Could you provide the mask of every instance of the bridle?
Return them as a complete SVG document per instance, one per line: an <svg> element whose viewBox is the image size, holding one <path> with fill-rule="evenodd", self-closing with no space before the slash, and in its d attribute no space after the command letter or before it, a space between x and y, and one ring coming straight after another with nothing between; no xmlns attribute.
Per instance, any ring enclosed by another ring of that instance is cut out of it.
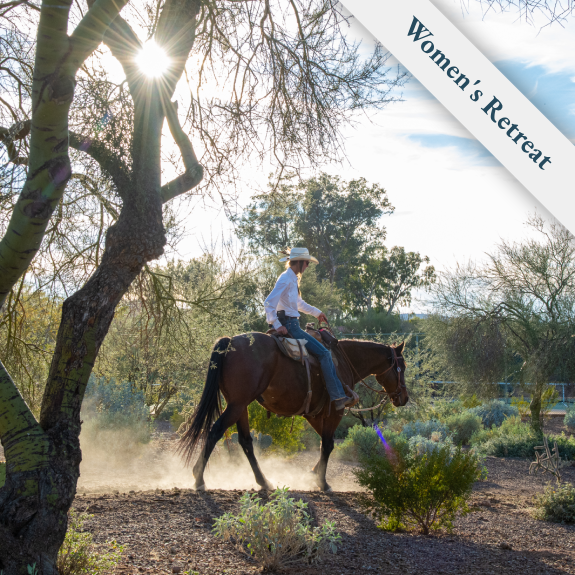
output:
<svg viewBox="0 0 575 575"><path fill-rule="evenodd" d="M380 378L395 367L396 368L397 380L396 388L394 392L385 392L390 399L394 399L399 398L402 392L407 390L405 383L401 381L401 367L399 363L399 358L397 355L395 346L390 346L392 354L392 363L390 367L381 374L376 374L375 376L379 384L379 378ZM384 393L377 390L373 390L379 393Z"/></svg>
<svg viewBox="0 0 575 575"><path fill-rule="evenodd" d="M394 346L389 346L391 351L391 365L383 372L379 374L374 374L379 384L379 379L394 368L396 368L397 380L396 389L392 392L388 392L384 389L380 390L375 389L368 385L359 374L347 355L344 349L338 346L338 348L341 352L351 370L356 374L362 384L367 388L381 395L385 396L377 406L362 409L348 408L349 410L354 412L365 411L370 411L384 405L390 400L398 399L403 391L407 391L405 383L401 381L401 367L399 364L399 359Z"/></svg>

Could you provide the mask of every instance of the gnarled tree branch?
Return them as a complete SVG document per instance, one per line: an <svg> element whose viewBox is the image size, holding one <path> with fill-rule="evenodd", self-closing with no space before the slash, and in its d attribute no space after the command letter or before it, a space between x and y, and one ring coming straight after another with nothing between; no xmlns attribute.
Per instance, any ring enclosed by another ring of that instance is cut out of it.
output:
<svg viewBox="0 0 575 575"><path fill-rule="evenodd" d="M177 102L169 102L164 107L165 112L171 134L179 148L181 153L185 168L185 173L179 176L161 188L161 192L162 202L164 203L192 189L202 181L203 175L203 168L198 161L189 138L182 129L177 116Z"/></svg>
<svg viewBox="0 0 575 575"><path fill-rule="evenodd" d="M127 166L114 153L107 149L105 145L100 142L70 131L69 143L72 148L84 152L97 161L101 168L110 175L119 195L123 198L123 194L126 189L131 183L130 172Z"/></svg>

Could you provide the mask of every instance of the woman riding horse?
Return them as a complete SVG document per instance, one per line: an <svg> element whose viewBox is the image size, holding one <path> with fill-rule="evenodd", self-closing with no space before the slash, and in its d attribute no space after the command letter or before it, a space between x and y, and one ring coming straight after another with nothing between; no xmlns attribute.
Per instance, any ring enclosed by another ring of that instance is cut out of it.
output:
<svg viewBox="0 0 575 575"><path fill-rule="evenodd" d="M202 442L203 449L193 469L196 490L205 490L204 471L213 449L229 427L237 425L239 443L247 457L255 476L256 481L263 489L273 489L273 485L264 476L254 455L247 408L256 399L269 412L288 417L299 413L310 388L306 368L280 352L274 339L266 334L254 332L219 339L213 349L202 397L189 421L189 426L182 438L180 448L189 463L196 448ZM297 318L300 310L326 320L321 311L304 303L298 293L297 274L301 274L313 259L306 251L294 248L289 255L289 269L282 275L266 302L267 319L279 332L309 341L308 346L321 357L321 365L331 398L336 400L335 410L328 398L318 366L311 366L311 400L307 403L308 409L303 415L321 438L321 456L312 472L320 489L327 491L331 489L326 481L327 462L334 445L335 431L343 415L343 407L348 401L327 350L300 329ZM369 375L374 375L394 406L403 406L409 400L404 378L405 364L402 354L404 345L389 346L369 341L339 340L334 351L338 358L340 379L351 389ZM220 392L226 400L226 407L222 414ZM283 323L278 317L278 310L288 316Z"/></svg>
<svg viewBox="0 0 575 575"><path fill-rule="evenodd" d="M299 311L314 316L321 322L328 323L326 316L318 309L308 304L302 299L299 287L301 277L311 262L318 264L318 259L310 255L307 248L294 248L290 251L286 251L286 257L279 260L286 263L286 271L280 275L273 290L264 302L264 306L267 320L271 327L275 328L278 334L298 339L306 339L308 351L319 359L325 380L327 390L336 410L340 410L353 403L354 399L347 396L337 375L331 354L319 341L302 329L299 324Z"/></svg>

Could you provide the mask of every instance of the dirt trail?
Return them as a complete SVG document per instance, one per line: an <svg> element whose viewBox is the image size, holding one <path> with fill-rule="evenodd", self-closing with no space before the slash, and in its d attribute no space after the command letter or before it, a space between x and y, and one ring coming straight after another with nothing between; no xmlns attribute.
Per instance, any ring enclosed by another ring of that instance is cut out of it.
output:
<svg viewBox="0 0 575 575"><path fill-rule="evenodd" d="M117 438L113 444L107 443L107 449L100 449L93 445L83 448L84 455L80 470L78 493L107 493L179 488L191 489L194 484L191 468L186 468L180 456L175 453L178 441L166 439L164 435L143 446L131 446L127 449L121 438ZM288 458L271 455L258 454L258 460L266 477L277 487L289 486L293 489L308 491L317 489L310 471L319 458L319 452L304 451ZM241 452L231 458L225 448L219 448L212 455L205 476L207 489L230 489L249 490L258 488L246 457ZM359 490L352 472L354 465L332 459L329 464L327 478L333 489L342 492Z"/></svg>

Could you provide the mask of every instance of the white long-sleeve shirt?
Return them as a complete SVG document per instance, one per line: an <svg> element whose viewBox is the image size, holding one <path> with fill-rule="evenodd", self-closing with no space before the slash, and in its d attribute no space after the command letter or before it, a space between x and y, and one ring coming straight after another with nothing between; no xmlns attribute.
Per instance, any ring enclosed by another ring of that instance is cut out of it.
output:
<svg viewBox="0 0 575 575"><path fill-rule="evenodd" d="M297 276L290 267L285 272L280 275L273 290L265 300L264 305L267 322L277 329L281 326L281 322L277 319L277 311L284 310L286 315L290 317L300 317L299 311L313 316L317 318L322 312L318 309L306 303L301 297L298 292Z"/></svg>

